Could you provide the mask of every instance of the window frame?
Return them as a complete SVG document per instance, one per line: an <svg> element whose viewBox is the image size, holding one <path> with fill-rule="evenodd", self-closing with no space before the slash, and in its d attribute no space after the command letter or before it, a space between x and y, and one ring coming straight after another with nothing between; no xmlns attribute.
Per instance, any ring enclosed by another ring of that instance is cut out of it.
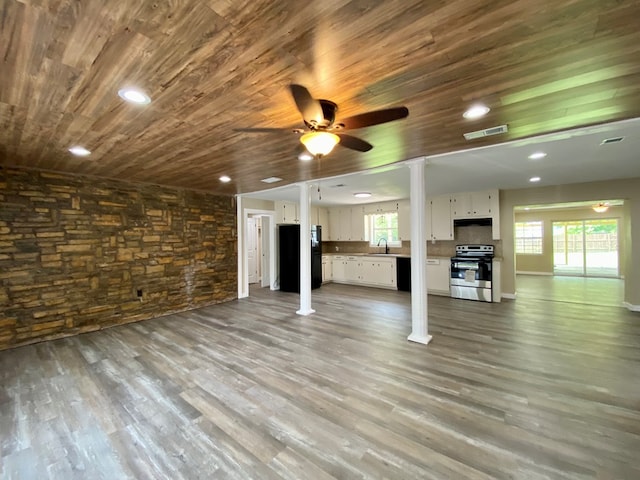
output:
<svg viewBox="0 0 640 480"><path fill-rule="evenodd" d="M399 236L399 214L397 210L387 210L378 212L365 214L364 218L365 226L365 240L368 241L371 247L382 247L378 243L380 238L387 240L387 246L390 248L399 248L402 246L402 242ZM391 215L395 216L395 227L388 226L383 229L381 228L376 228L376 218L385 215ZM376 235L378 231L383 231L386 230L386 234L380 237ZM393 239L393 235L388 234L394 230L396 240L389 240L390 236Z"/></svg>
<svg viewBox="0 0 640 480"><path fill-rule="evenodd" d="M544 222L541 220L527 220L514 222L514 252L518 255L544 255ZM537 232L532 232L533 229L539 229L539 236L534 234Z"/></svg>

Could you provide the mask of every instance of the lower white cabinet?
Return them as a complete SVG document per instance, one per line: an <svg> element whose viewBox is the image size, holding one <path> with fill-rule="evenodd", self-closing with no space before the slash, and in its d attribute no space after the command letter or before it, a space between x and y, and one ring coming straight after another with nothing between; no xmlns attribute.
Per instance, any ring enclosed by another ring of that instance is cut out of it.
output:
<svg viewBox="0 0 640 480"><path fill-rule="evenodd" d="M322 283L331 282L333 277L332 272L332 260L330 256L322 255Z"/></svg>
<svg viewBox="0 0 640 480"><path fill-rule="evenodd" d="M347 256L345 264L345 283L359 283L360 273L361 267L359 258L363 257L351 256Z"/></svg>
<svg viewBox="0 0 640 480"><path fill-rule="evenodd" d="M332 256L331 264L332 268L332 281L338 283L370 286L393 289L397 288L396 281L396 259L392 257L385 258L385 257L353 255L349 256Z"/></svg>
<svg viewBox="0 0 640 480"><path fill-rule="evenodd" d="M340 256L336 255L331 257L332 275L332 281L339 283L345 283L346 279L345 266L346 268L346 258L340 254Z"/></svg>
<svg viewBox="0 0 640 480"><path fill-rule="evenodd" d="M431 294L450 296L450 258L434 259L427 259L427 285L428 293Z"/></svg>

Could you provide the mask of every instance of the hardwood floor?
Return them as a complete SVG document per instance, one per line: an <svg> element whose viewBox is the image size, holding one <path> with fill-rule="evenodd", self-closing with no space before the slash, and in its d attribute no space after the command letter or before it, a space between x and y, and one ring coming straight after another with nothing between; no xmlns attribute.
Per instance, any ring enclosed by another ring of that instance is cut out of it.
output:
<svg viewBox="0 0 640 480"><path fill-rule="evenodd" d="M252 288L251 298L79 336L0 352L1 461L0 479L232 479L306 478L469 479L640 479L640 315L621 308L525 298L496 305L431 296L429 302L431 345L425 346L406 341L410 328L410 297L408 293L339 285L325 285L313 293L314 316L297 316L298 295Z"/></svg>
<svg viewBox="0 0 640 480"><path fill-rule="evenodd" d="M516 280L517 298L523 298L543 300L619 307L623 305L624 297L624 280L616 278L575 277L567 276L534 275L518 274Z"/></svg>

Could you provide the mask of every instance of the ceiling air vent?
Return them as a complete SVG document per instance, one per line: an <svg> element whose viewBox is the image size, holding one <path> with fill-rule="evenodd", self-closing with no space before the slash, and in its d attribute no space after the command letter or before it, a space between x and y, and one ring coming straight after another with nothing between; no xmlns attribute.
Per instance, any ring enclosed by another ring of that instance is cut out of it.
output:
<svg viewBox="0 0 640 480"><path fill-rule="evenodd" d="M494 135L506 133L508 129L507 125L502 125L493 127L483 130L476 131L463 134L466 140L470 140L484 137Z"/></svg>
<svg viewBox="0 0 640 480"><path fill-rule="evenodd" d="M618 143L622 141L625 137L612 137L614 138L609 138L602 141L601 144L602 145L610 144L614 143Z"/></svg>
<svg viewBox="0 0 640 480"><path fill-rule="evenodd" d="M268 183L273 183L278 182L282 180L282 178L273 176L271 177L265 178L261 180L261 182Z"/></svg>

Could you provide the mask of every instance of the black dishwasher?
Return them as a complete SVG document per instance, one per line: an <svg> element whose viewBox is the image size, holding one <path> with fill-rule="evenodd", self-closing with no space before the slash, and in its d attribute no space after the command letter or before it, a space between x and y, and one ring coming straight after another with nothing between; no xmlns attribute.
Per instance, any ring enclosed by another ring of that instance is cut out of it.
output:
<svg viewBox="0 0 640 480"><path fill-rule="evenodd" d="M396 271L397 275L397 289L400 291L411 291L411 257L397 257L397 267Z"/></svg>

